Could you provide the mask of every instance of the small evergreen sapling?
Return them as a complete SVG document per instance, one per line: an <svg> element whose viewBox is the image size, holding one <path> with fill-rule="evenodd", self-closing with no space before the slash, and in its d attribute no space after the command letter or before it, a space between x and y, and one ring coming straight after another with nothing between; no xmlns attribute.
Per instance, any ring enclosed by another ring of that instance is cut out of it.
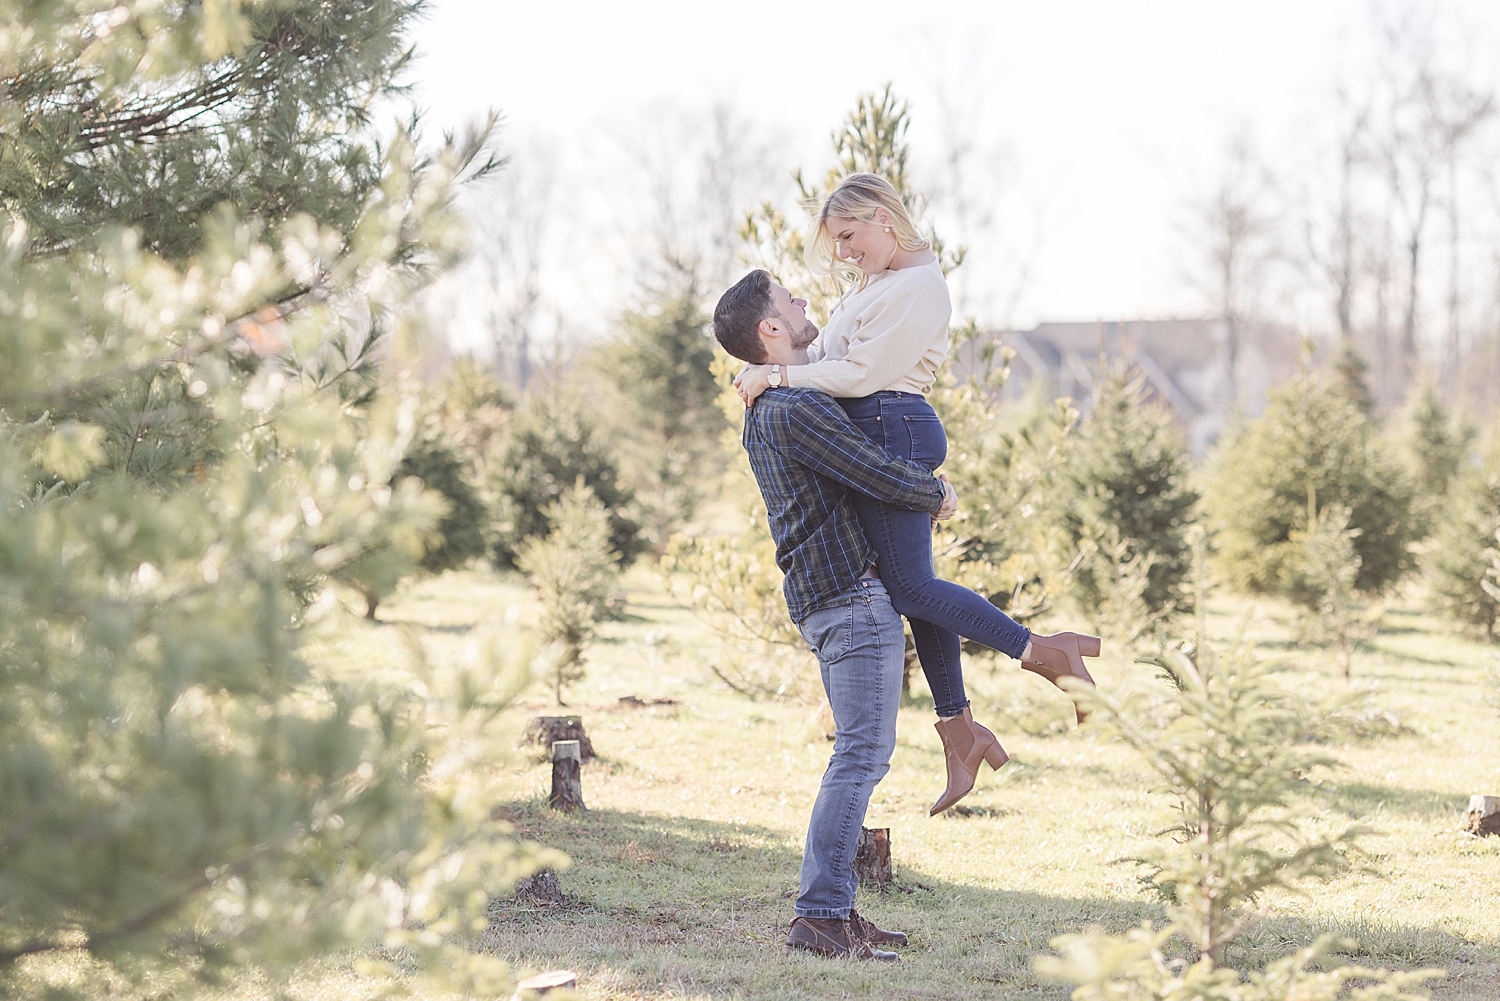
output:
<svg viewBox="0 0 1500 1001"><path fill-rule="evenodd" d="M1287 590L1302 595L1308 612L1303 630L1305 639L1320 645L1331 645L1338 653L1340 666L1347 680L1352 676L1352 657L1359 642L1369 637L1374 628L1363 613L1363 605L1356 587L1361 561L1355 545L1358 530L1349 528L1349 508L1331 505L1321 511L1309 510L1309 527L1292 532L1291 540L1303 550L1300 564L1286 564L1283 571L1297 576L1287 583Z"/></svg>
<svg viewBox="0 0 1500 1001"><path fill-rule="evenodd" d="M1500 584L1500 570L1497 566L1497 536L1500 532L1500 473L1491 467L1462 471L1451 488L1431 545L1423 556L1434 604L1453 621L1483 632L1485 638L1493 641L1500 614L1500 596L1495 587Z"/></svg>
<svg viewBox="0 0 1500 1001"><path fill-rule="evenodd" d="M1148 924L1120 937L1097 931L1053 939L1058 955L1034 960L1039 972L1075 986L1072 997L1086 1001L1194 999L1200 1001L1379 999L1411 1001L1428 995L1419 985L1441 971L1400 973L1351 967L1320 971L1311 968L1338 944L1331 935L1263 970L1244 973L1225 965L1225 950L1253 919L1256 900L1271 889L1302 892L1309 882L1331 879L1349 867L1345 854L1365 832L1358 826L1326 832L1318 828L1319 811L1305 799L1305 778L1338 762L1308 740L1319 729L1316 714L1270 677L1270 665L1245 643L1221 652L1208 642L1200 612L1197 637L1181 648L1165 648L1153 661L1161 670L1166 692L1138 690L1115 695L1090 689L1077 693L1104 730L1136 752L1156 777L1167 804L1164 831L1169 841L1148 847L1136 860L1167 906L1169 925L1157 931ZM1172 958L1174 942L1189 947L1188 957Z"/></svg>
<svg viewBox="0 0 1500 1001"><path fill-rule="evenodd" d="M1268 665L1248 645L1218 652L1200 638L1190 648L1165 650L1153 659L1169 687L1164 705L1155 705L1151 693L1093 697L1106 728L1140 755L1159 779L1159 790L1167 795L1169 843L1148 848L1139 856L1148 880L1167 902L1169 916L1189 943L1216 965L1223 961L1223 948L1245 928L1255 899L1271 888L1298 890L1309 880L1331 878L1346 867L1343 852L1364 832L1356 826L1331 837L1316 832L1310 823L1315 813L1300 802L1305 776L1338 762L1326 752L1306 742L1309 723L1299 699L1270 680Z"/></svg>
<svg viewBox="0 0 1500 1001"><path fill-rule="evenodd" d="M610 514L581 479L545 512L553 528L546 536L525 541L517 558L518 567L526 574L542 602L541 639L549 646L550 671L556 701L563 706L563 689L583 676L583 649L592 638L618 577L619 560L610 543Z"/></svg>

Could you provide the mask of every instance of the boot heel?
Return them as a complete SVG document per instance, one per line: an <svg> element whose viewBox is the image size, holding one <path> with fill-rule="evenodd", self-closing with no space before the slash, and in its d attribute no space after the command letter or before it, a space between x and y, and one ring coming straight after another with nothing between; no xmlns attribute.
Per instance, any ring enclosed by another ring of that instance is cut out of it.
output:
<svg viewBox="0 0 1500 1001"><path fill-rule="evenodd" d="M1100 656L1102 648L1101 637L1082 634L1077 634L1077 643L1079 654L1084 657L1096 658Z"/></svg>
<svg viewBox="0 0 1500 1001"><path fill-rule="evenodd" d="M984 759L990 766L993 770L997 771L1008 762L1009 757L998 741L995 741L985 755Z"/></svg>

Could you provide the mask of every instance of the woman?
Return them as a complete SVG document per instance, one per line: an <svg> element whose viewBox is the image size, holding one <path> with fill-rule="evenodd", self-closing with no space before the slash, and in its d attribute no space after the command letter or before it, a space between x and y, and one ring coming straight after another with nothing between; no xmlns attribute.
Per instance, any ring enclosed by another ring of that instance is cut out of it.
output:
<svg viewBox="0 0 1500 1001"><path fill-rule="evenodd" d="M946 458L947 440L939 419L925 398L947 354L951 300L937 257L913 224L896 190L878 174L858 173L847 176L825 200L807 241L806 261L815 274L836 276L852 284L809 352L809 365L750 365L735 379L748 407L775 380L778 385L819 389L834 396L857 427L889 453L935 470ZM935 725L944 746L948 785L929 811L935 816L971 791L982 759L997 769L1009 759L992 732L972 719L960 667L960 637L970 638L1019 660L1023 666L1057 684L1065 675L1093 684L1081 658L1099 656L1099 638L1070 632L1035 636L975 592L935 577L931 554L931 524L927 514L898 510L860 494L853 498L863 530L877 554L877 567L896 610L908 619L939 719Z"/></svg>

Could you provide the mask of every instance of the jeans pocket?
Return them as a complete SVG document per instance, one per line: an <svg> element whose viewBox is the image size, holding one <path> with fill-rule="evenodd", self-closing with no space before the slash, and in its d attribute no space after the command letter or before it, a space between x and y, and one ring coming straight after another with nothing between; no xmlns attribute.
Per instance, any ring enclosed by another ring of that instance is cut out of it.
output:
<svg viewBox="0 0 1500 1001"><path fill-rule="evenodd" d="M907 438L908 451L905 458L929 469L935 469L945 461L947 450L947 438L939 418L935 416L907 415L902 418Z"/></svg>
<svg viewBox="0 0 1500 1001"><path fill-rule="evenodd" d="M855 426L869 441L889 454L886 438L885 425L878 417L869 417L851 421Z"/></svg>
<svg viewBox="0 0 1500 1001"><path fill-rule="evenodd" d="M852 641L855 617L855 602L846 602L839 605L815 611L802 624L801 631L804 638L819 661L824 663L836 661L846 656L852 648ZM863 605L865 601L861 600L857 603Z"/></svg>

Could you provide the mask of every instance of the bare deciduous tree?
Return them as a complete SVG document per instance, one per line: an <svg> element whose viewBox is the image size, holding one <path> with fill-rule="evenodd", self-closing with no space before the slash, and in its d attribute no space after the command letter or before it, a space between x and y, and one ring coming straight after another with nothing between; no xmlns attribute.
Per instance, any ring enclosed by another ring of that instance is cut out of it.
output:
<svg viewBox="0 0 1500 1001"><path fill-rule="evenodd" d="M467 277L475 281L470 294L477 296L483 326L497 369L524 393L532 375L538 324L544 312L543 273L545 248L555 219L556 155L549 145L535 140L513 154L504 171L473 193L470 209L473 254Z"/></svg>
<svg viewBox="0 0 1500 1001"><path fill-rule="evenodd" d="M735 231L745 210L767 196L778 179L773 145L760 126L726 103L702 111L663 107L646 116L639 125L616 135L616 142L630 168L620 180L620 198L630 202L619 224L627 230L625 243L636 252L634 280L647 286L677 276L687 276L706 289L718 289L729 283L738 265L742 242Z"/></svg>
<svg viewBox="0 0 1500 1001"><path fill-rule="evenodd" d="M1248 324L1258 307L1269 267L1280 255L1276 187L1269 171L1259 157L1248 134L1241 132L1230 140L1220 176L1206 195L1190 202L1186 235L1200 257L1195 277L1210 306L1227 324L1225 372L1233 401L1239 398L1242 343Z"/></svg>
<svg viewBox="0 0 1500 1001"><path fill-rule="evenodd" d="M1405 16L1384 25L1381 76L1389 90L1382 155L1392 203L1401 222L1405 294L1400 346L1400 375L1403 385L1409 382L1420 363L1420 333L1427 230L1433 210L1446 201L1449 243L1447 313L1441 358L1444 381L1450 390L1456 388L1462 352L1459 178L1463 149L1495 112L1494 92L1472 86L1462 73L1450 68L1452 57L1437 46L1433 21L1420 19L1418 12L1408 11Z"/></svg>
<svg viewBox="0 0 1500 1001"><path fill-rule="evenodd" d="M1341 120L1336 180L1330 221L1322 228L1316 211L1309 211L1304 220L1305 243L1308 256L1332 292L1332 306L1340 340L1345 345L1352 345L1355 333L1354 307L1361 266L1357 231L1358 227L1356 199L1357 173L1369 158L1370 105L1368 99L1355 100L1344 87L1337 94Z"/></svg>

